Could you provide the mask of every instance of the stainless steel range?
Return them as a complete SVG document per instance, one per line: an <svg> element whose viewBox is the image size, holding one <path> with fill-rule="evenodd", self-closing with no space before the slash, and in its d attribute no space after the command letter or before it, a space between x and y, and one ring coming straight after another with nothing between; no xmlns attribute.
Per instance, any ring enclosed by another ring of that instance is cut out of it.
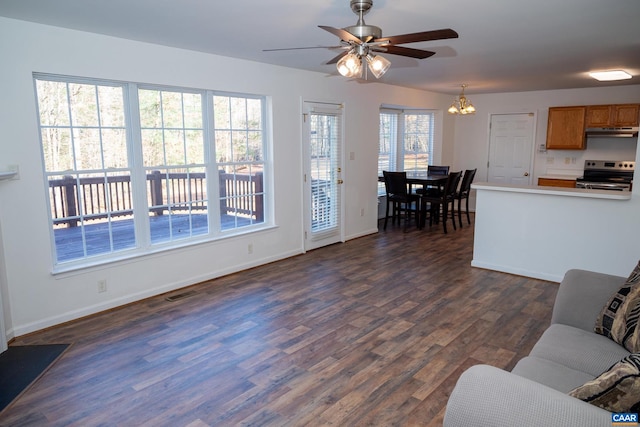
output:
<svg viewBox="0 0 640 427"><path fill-rule="evenodd" d="M633 176L636 162L632 161L589 160L585 160L584 176L576 180L576 188L582 188L617 191L630 191L632 187Z"/></svg>

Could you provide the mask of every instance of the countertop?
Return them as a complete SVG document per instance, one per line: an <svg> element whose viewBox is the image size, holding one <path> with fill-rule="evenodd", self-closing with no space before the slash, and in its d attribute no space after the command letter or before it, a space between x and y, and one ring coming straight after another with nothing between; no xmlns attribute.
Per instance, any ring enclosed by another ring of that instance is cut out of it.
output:
<svg viewBox="0 0 640 427"><path fill-rule="evenodd" d="M476 190L498 191L507 192L553 195L569 197L595 198L599 199L622 200L630 200L632 196L632 192L626 191L622 192L618 191L599 190L574 188L535 186L520 186L504 184L480 182L472 184L472 188Z"/></svg>

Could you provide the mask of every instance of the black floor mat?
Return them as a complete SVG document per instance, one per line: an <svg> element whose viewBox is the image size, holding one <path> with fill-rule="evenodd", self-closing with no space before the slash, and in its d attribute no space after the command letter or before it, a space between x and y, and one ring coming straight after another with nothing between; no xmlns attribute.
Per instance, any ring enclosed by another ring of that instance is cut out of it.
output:
<svg viewBox="0 0 640 427"><path fill-rule="evenodd" d="M8 350L0 354L0 412L6 408L12 401L22 393L52 365L70 345L66 344L50 345L17 346L9 347Z"/></svg>

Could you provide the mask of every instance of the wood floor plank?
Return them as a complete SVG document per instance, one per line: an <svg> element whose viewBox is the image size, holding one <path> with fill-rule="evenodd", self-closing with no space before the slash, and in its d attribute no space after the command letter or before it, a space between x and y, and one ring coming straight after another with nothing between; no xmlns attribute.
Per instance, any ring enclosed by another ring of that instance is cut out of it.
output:
<svg viewBox="0 0 640 427"><path fill-rule="evenodd" d="M11 345L73 343L63 357L7 410L0 414L0 426L80 426L119 425L207 427L244 425L263 426L441 426L447 399L462 371L475 364L484 363L509 369L528 352L548 324L558 284L470 267L473 248L473 225L444 234L440 226L404 230L403 225L389 225L387 231L338 244L169 293L173 295L189 291L195 295L171 302L162 295L16 339Z"/></svg>

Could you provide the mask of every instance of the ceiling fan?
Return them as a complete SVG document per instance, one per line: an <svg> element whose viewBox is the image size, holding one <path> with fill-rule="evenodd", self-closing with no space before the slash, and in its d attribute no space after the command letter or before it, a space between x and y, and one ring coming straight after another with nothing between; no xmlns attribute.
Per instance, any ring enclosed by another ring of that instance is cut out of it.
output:
<svg viewBox="0 0 640 427"><path fill-rule="evenodd" d="M323 48L345 50L326 64L337 64L337 68L340 74L346 77L362 77L363 68L363 58L367 62L368 68L375 77L379 78L389 69L391 62L385 58L374 53L385 53L419 59L427 58L435 54L435 52L399 46L401 44L454 38L458 38L458 33L451 29L444 29L405 34L386 37L382 37L382 31L379 27L365 24L364 15L368 13L373 5L373 0L350 0L351 10L359 17L356 25L341 29L322 25L318 27L333 34L340 38L340 46L322 46L276 49L267 49L263 51L272 51Z"/></svg>

